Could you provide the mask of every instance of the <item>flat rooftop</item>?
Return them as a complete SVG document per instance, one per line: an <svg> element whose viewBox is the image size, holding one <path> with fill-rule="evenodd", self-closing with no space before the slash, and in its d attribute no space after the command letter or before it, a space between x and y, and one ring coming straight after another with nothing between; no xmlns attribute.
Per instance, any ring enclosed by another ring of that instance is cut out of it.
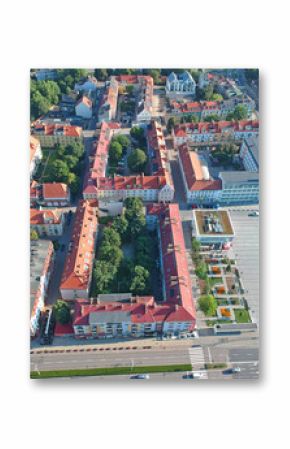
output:
<svg viewBox="0 0 290 449"><path fill-rule="evenodd" d="M195 219L196 225L196 230L198 235L230 235L234 236L234 230L231 222L230 217L228 212L223 210L219 211L211 210L213 209L206 210L194 210L193 213Z"/></svg>

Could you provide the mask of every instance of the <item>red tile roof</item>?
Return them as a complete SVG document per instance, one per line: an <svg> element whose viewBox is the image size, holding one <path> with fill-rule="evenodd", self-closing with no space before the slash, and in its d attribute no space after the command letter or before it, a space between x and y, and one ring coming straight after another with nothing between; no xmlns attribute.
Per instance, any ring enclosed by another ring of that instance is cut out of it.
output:
<svg viewBox="0 0 290 449"><path fill-rule="evenodd" d="M194 133L197 134L207 133L216 134L224 132L240 132L259 131L259 120L242 120L240 121L221 121L212 123L208 122L190 123L183 124L177 125L174 129L174 133L176 137L184 137L188 134Z"/></svg>
<svg viewBox="0 0 290 449"><path fill-rule="evenodd" d="M89 318L91 313L114 312L125 312L129 313L129 321L133 323L152 323L156 322L159 323L177 321L193 321L193 316L183 307L165 303L161 305L158 305L153 301L149 303L136 301L133 297L130 303L111 302L104 304L95 304L93 305L79 301L75 301L75 313L73 323L73 325L89 325Z"/></svg>
<svg viewBox="0 0 290 449"><path fill-rule="evenodd" d="M34 209L30 209L30 224L33 225L37 225L56 224L60 224L61 220L60 215L54 210L47 210L49 209L42 210Z"/></svg>
<svg viewBox="0 0 290 449"><path fill-rule="evenodd" d="M80 200L75 215L71 240L71 248L68 253L65 263L64 269L61 281L60 289L77 289L86 290L89 286L91 278L91 273L93 265L95 241L97 226L97 220L95 208L89 201Z"/></svg>
<svg viewBox="0 0 290 449"><path fill-rule="evenodd" d="M82 128L77 126L68 125L52 124L46 124L36 123L32 128L32 133L35 131L42 134L47 136L51 135L56 135L60 133L65 136L70 137L81 137L82 135Z"/></svg>
<svg viewBox="0 0 290 449"><path fill-rule="evenodd" d="M166 292L166 302L182 306L195 318L195 310L192 292L192 286L187 262L186 251L181 221L178 204L169 204L167 205L160 205L159 218L159 223L161 246L163 265L163 274Z"/></svg>
<svg viewBox="0 0 290 449"><path fill-rule="evenodd" d="M68 199L69 195L69 189L67 185L63 183L43 183L42 186L43 198L44 200L55 199Z"/></svg>
<svg viewBox="0 0 290 449"><path fill-rule="evenodd" d="M165 176L149 176L139 175L137 176L128 176L124 177L120 176L114 176L114 178L100 177L96 179L96 188L99 190L114 190L118 191L123 190L141 190L160 189L165 186L167 181ZM87 189L85 193L89 193Z"/></svg>
<svg viewBox="0 0 290 449"><path fill-rule="evenodd" d="M179 147L179 157L182 164L184 174L186 179L188 190L194 191L195 190L222 190L222 185L221 180L212 180L214 179L205 180L204 176L201 163L198 156L194 151L190 151L186 143Z"/></svg>

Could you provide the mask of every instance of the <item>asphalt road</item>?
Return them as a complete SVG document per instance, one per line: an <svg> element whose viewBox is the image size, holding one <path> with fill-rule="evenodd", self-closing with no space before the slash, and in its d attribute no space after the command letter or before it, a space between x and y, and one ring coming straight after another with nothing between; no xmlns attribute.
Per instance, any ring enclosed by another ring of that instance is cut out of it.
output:
<svg viewBox="0 0 290 449"><path fill-rule="evenodd" d="M259 217L249 217L247 211L231 211L230 213L236 236L233 241L233 250L241 276L242 282L246 291L245 297L253 313L252 316L259 325Z"/></svg>
<svg viewBox="0 0 290 449"><path fill-rule="evenodd" d="M87 352L60 353L56 354L35 354L31 355L31 370L55 370L79 368L115 367L126 366L150 366L178 364L190 364L189 350L186 348L173 349L148 351L144 350L137 350L127 351L123 353L119 351Z"/></svg>

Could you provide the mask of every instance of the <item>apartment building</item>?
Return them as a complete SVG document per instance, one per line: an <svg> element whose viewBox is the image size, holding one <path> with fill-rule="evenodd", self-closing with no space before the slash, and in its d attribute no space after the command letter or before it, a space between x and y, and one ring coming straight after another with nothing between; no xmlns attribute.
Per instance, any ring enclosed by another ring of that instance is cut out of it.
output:
<svg viewBox="0 0 290 449"><path fill-rule="evenodd" d="M115 294L99 295L96 301L91 302L80 300L75 302L75 313L73 325L76 338L86 338L141 337L163 335L170 335L190 332L195 328L196 316L191 283L187 262L185 246L178 204L161 205L152 203L147 209L147 215L154 217L153 226L157 227L162 277L163 299L157 303L153 297L133 297L129 294Z"/></svg>
<svg viewBox="0 0 290 449"><path fill-rule="evenodd" d="M259 172L243 171L227 171L219 173L219 177L222 182L222 190L219 198L218 203L223 206L238 204L259 204Z"/></svg>
<svg viewBox="0 0 290 449"><path fill-rule="evenodd" d="M53 270L54 254L53 245L51 241L38 239L40 240L30 241L30 331L32 337L36 335L39 323L40 314L45 304L49 282Z"/></svg>
<svg viewBox="0 0 290 449"><path fill-rule="evenodd" d="M243 163L244 167L246 171L254 172L258 172L259 170L259 147L258 137L251 137L244 139L241 146L239 155Z"/></svg>
<svg viewBox="0 0 290 449"><path fill-rule="evenodd" d="M249 117L255 109L255 102L250 98L246 96L241 97L228 99L221 101L196 101L192 102L184 101L180 102L175 99L170 102L170 110L169 114L176 116L182 116L193 115L200 121L208 116L212 115L216 115L222 119L223 119L230 113L232 113L237 105L242 105L246 106L247 110L248 116Z"/></svg>
<svg viewBox="0 0 290 449"><path fill-rule="evenodd" d="M38 139L33 136L30 136L30 166L29 164L30 179L30 181L33 177L42 158L42 154L40 142Z"/></svg>
<svg viewBox="0 0 290 449"><path fill-rule="evenodd" d="M73 229L60 285L60 290L62 298L66 300L73 300L77 298L88 298L91 283L93 264L95 252L95 246L98 224L97 220L95 203L87 201L81 200L78 205L74 218Z"/></svg>
<svg viewBox="0 0 290 449"><path fill-rule="evenodd" d="M178 125L174 128L173 134L175 147L184 143L203 144L224 142L230 140L239 141L252 136L257 136L259 132L259 121L253 120L243 120L239 121L221 121L212 123L206 122L182 124Z"/></svg>
<svg viewBox="0 0 290 449"><path fill-rule="evenodd" d="M43 147L52 147L56 144L62 144L67 145L71 143L76 142L82 141L83 137L83 131L81 127L69 125L61 124L50 123L44 124L36 122L31 128L31 132L40 142Z"/></svg>
<svg viewBox="0 0 290 449"><path fill-rule="evenodd" d="M201 161L197 153L191 150L185 143L178 148L178 159L186 194L186 199L188 204L195 204L205 206L222 206L238 204L256 204L259 200L259 176L258 172L244 171L221 171L216 179L210 175L209 170L205 162Z"/></svg>
<svg viewBox="0 0 290 449"><path fill-rule="evenodd" d="M117 110L118 94L118 87L119 85L117 80L113 77L111 77L107 85L106 90L100 105L98 113L98 121L100 122L114 120L116 117Z"/></svg>
<svg viewBox="0 0 290 449"><path fill-rule="evenodd" d="M206 204L211 205L216 203L220 196L220 192L222 188L222 184L221 180L212 178L206 165L202 163L196 152L190 150L187 144L182 144L178 150L178 159L181 173L185 189L187 204Z"/></svg>
<svg viewBox="0 0 290 449"><path fill-rule="evenodd" d="M82 96L76 104L75 109L75 115L86 119L90 119L92 116L92 112L93 104L90 98L89 98L86 95Z"/></svg>
<svg viewBox="0 0 290 449"><path fill-rule="evenodd" d="M62 183L46 183L40 184L33 180L30 187L30 203L31 207L38 205L48 207L64 207L70 205L70 189L66 184Z"/></svg>
<svg viewBox="0 0 290 449"><path fill-rule="evenodd" d="M41 236L58 236L62 235L65 222L64 215L61 211L45 209L46 210L33 209L33 207L30 211L30 228L35 231Z"/></svg>
<svg viewBox="0 0 290 449"><path fill-rule="evenodd" d="M129 197L137 197L146 202L168 202L173 200L174 194L174 188L169 168L169 164L167 160L165 143L161 128L156 122L152 122L149 128L147 140L151 158L151 169L152 175L148 176L141 175L133 176L122 176L106 177L106 172L108 161L108 154L110 142L116 127L111 124L103 123L101 129L99 140L93 152L90 163L90 169L85 181L83 192L84 199L92 199L116 201L122 201Z"/></svg>

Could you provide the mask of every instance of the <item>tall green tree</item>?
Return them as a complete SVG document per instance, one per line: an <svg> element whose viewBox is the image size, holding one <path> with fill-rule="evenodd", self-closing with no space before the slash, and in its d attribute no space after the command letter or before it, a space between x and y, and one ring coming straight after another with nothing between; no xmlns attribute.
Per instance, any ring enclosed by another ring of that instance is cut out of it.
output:
<svg viewBox="0 0 290 449"><path fill-rule="evenodd" d="M134 270L133 273L133 277L130 288L131 293L135 295L139 295L146 294L148 290L149 276L149 271L144 268L144 267L136 265Z"/></svg>
<svg viewBox="0 0 290 449"><path fill-rule="evenodd" d="M198 303L200 310L202 310L205 315L208 316L216 316L217 302L214 296L212 295L204 295L199 298Z"/></svg>
<svg viewBox="0 0 290 449"><path fill-rule="evenodd" d="M135 173L139 173L144 172L147 160L147 156L143 150L137 148L132 151L127 160L128 161L128 165L131 171Z"/></svg>
<svg viewBox="0 0 290 449"><path fill-rule="evenodd" d="M55 313L56 321L62 324L66 324L70 322L71 318L70 308L68 304L64 301L58 300L53 307L54 313Z"/></svg>
<svg viewBox="0 0 290 449"><path fill-rule="evenodd" d="M120 159L121 159L122 155L122 145L117 141L112 141L109 148L109 155L110 163L115 164L117 164Z"/></svg>

